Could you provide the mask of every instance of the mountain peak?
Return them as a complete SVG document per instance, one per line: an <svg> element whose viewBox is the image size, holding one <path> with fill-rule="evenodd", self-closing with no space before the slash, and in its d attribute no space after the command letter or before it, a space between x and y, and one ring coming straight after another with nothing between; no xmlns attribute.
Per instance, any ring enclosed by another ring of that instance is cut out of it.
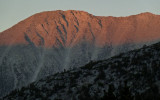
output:
<svg viewBox="0 0 160 100"><path fill-rule="evenodd" d="M157 15L150 12L144 12L137 15L149 16L150 16Z"/></svg>
<svg viewBox="0 0 160 100"><path fill-rule="evenodd" d="M38 15L36 16L43 15L47 15L54 14L60 15L58 14L62 15L60 14L66 14L64 15L69 14L79 14L88 15L92 15L88 13L88 12L80 10L67 10L65 11L61 10L57 10L55 11L46 11L38 13L34 15L31 16L33 16ZM57 15L53 15L55 16Z"/></svg>
<svg viewBox="0 0 160 100"><path fill-rule="evenodd" d="M17 24L11 28L5 31L0 34L0 45L9 45L26 44L30 44L25 40L25 36L29 36L27 37L37 46L41 46L43 43L43 46L47 47L58 46L73 46L84 41L98 46L102 46L107 45L111 43L114 45L119 45L130 42L144 42L152 40L155 40L160 38L160 33L159 35L160 29L159 30L160 22L160 17L156 15L158 17L151 18L147 16L150 15L155 15L151 13L147 12L139 14L133 16L139 16L135 18L133 17L103 17L95 16L84 11L73 10L61 11L63 10L59 10L55 11L48 11L35 14L28 18Z"/></svg>

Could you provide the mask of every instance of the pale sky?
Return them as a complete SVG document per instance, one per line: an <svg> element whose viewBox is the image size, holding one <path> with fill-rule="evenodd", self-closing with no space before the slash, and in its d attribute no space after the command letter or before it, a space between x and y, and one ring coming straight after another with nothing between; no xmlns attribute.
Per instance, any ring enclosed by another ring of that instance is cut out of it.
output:
<svg viewBox="0 0 160 100"><path fill-rule="evenodd" d="M88 12L94 15L101 16L127 16L136 14L144 12L150 12L156 14L160 14L160 0L0 0L0 32L1 32L9 28L14 25L20 21L25 19L30 16L36 13L38 13L44 11L63 10L83 10Z"/></svg>

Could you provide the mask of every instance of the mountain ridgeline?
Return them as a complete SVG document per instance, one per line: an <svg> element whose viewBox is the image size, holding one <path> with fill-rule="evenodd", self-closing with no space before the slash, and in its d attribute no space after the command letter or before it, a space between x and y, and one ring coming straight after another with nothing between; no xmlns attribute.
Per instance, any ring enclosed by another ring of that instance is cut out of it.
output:
<svg viewBox="0 0 160 100"><path fill-rule="evenodd" d="M139 48L143 46L144 44L149 45L154 43L160 39L160 15L156 15L151 13L143 13L126 17L116 17L108 16L110 17L95 16L86 12L82 11L73 11L75 10L62 11L50 11L46 12L38 13L22 21L5 31L0 33L0 97L5 95L14 89L19 88L40 79L58 72L75 68L82 66L91 61L94 61L106 59L120 53Z"/></svg>
<svg viewBox="0 0 160 100"><path fill-rule="evenodd" d="M0 34L0 44L2 45L6 45L29 44L33 44L37 46L52 47L61 47L59 46L67 47L71 47L77 45L82 42L87 42L94 45L99 46L109 45L113 44L114 45L118 45L126 43L135 43L146 42L158 39L160 38L160 33L159 35L160 29L159 30L160 22L160 15L156 15L148 12L130 16L126 17L114 17L108 16L110 17L95 16L86 12L82 11L73 11L75 10L62 11L58 10L60 11L51 11L39 13L32 16L20 22L14 26Z"/></svg>
<svg viewBox="0 0 160 100"><path fill-rule="evenodd" d="M105 60L98 61L94 62L92 61L84 66L79 68L77 68L52 75L35 82L31 84L26 87L24 87L19 90L14 90L8 95L3 98L5 100L10 100L14 99L19 100L33 100L37 99L44 100L159 100L160 98L160 59L159 61L160 55L160 43L149 46L144 46L143 48L127 52L128 53L123 53Z"/></svg>

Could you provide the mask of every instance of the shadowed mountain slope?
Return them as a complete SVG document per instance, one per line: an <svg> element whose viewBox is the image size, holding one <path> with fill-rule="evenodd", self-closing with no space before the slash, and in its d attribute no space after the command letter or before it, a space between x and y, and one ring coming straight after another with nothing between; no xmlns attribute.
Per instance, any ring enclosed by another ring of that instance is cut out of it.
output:
<svg viewBox="0 0 160 100"><path fill-rule="evenodd" d="M160 80L160 43L158 43L153 45L145 47L115 56L106 60L99 61L95 62L91 62L86 65L82 67L66 71L52 75L35 82L31 84L26 87L24 87L20 90L16 90L11 93L5 97L4 96L4 100L17 99L33 100L36 99L59 100L68 100L72 99L77 100L106 100L107 98L113 100L159 100Z"/></svg>

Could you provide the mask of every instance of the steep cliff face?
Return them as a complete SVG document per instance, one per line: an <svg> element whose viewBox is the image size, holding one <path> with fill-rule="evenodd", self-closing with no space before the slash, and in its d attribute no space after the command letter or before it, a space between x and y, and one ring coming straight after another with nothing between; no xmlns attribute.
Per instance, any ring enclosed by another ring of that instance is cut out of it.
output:
<svg viewBox="0 0 160 100"><path fill-rule="evenodd" d="M125 17L105 17L95 16L83 11L76 11L70 10L68 11L52 11L39 13L32 16L28 18L9 29L5 31L0 34L0 45L10 45L25 44L32 43L37 46L54 47L52 46L57 47L61 46L66 47L71 47L76 45L84 41L99 46L103 46L109 44L118 45L126 43L136 43L159 39L160 37L160 16L149 13L144 13L136 15Z"/></svg>
<svg viewBox="0 0 160 100"><path fill-rule="evenodd" d="M52 11L40 13L36 14L17 24L4 32L0 33L0 96L5 94L12 90L28 84L34 81L55 73L63 71L65 69L70 69L77 67L82 66L92 60L102 60L110 57L119 53L141 47L144 44L150 44L159 39L160 37L160 16L149 13L144 13L127 17L105 17L95 16L83 11L71 11Z"/></svg>

